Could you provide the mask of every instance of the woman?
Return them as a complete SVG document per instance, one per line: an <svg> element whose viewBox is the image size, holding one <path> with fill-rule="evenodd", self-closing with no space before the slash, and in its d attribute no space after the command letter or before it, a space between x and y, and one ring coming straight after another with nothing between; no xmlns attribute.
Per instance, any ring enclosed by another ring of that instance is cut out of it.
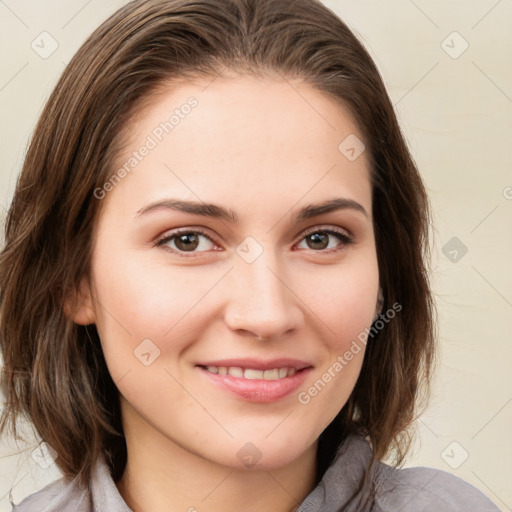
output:
<svg viewBox="0 0 512 512"><path fill-rule="evenodd" d="M173 0L137 0L117 12L93 33L69 64L41 116L18 183L6 226L6 245L0 259L1 332L6 400L3 428L26 412L65 476L12 508L16 511L112 511L245 510L302 511L499 510L475 488L448 473L426 468L399 469L410 443L409 429L428 386L434 354L434 312L427 270L429 214L424 186L405 144L379 73L364 48L341 20L316 0ZM394 467L380 461L394 455Z"/></svg>

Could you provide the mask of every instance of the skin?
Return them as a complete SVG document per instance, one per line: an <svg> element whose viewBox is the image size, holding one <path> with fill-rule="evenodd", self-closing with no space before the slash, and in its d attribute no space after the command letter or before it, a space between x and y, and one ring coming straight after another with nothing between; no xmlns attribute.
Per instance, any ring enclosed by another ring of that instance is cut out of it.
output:
<svg viewBox="0 0 512 512"><path fill-rule="evenodd" d="M128 464L117 488L134 512L295 510L314 487L317 438L347 401L361 369L365 347L305 406L298 401L298 393L311 387L370 323L376 314L379 277L372 219L371 188L366 152L351 162L337 148L350 133L364 139L347 110L310 86L295 80L225 76L171 85L140 112L130 126L125 154L119 156L120 167L171 112L193 95L199 103L124 179L105 195L95 234L91 271L81 290L82 304L74 320L81 324L96 324L110 373L120 392L122 415L128 450ZM239 357L265 360L289 356L306 361L313 367L303 385L289 396L271 403L254 403L230 394L211 383L196 366L197 362ZM162 208L138 215L139 210L166 197L212 203L234 210L239 218L237 223ZM294 215L301 207L335 198L346 198L360 203L367 215L348 207L299 222ZM178 228L204 229L211 240L199 234L200 243L191 254L175 239L160 246L154 244ZM146 367L133 353L145 338L157 347L161 354ZM235 251L247 237L253 237L263 253L250 264ZM322 233L322 229L338 229L352 237L352 244L345 244L335 235L324 236L324 245L312 243L310 233ZM248 443L254 445L261 456L253 467L246 467L236 454Z"/></svg>

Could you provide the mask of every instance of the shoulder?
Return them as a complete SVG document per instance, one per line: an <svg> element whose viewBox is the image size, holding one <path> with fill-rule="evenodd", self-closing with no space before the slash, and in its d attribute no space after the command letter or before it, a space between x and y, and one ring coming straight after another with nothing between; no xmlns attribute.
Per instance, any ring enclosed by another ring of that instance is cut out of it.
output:
<svg viewBox="0 0 512 512"><path fill-rule="evenodd" d="M107 511L124 512L132 512L121 497L103 457L99 457L95 465L88 486L81 486L76 479L70 479L62 478L48 485L39 491L27 497L18 505L13 505L11 512L101 512Z"/></svg>
<svg viewBox="0 0 512 512"><path fill-rule="evenodd" d="M18 505L12 504L12 508L11 512L65 512L69 511L78 512L87 512L91 509L89 495L87 490L79 487L72 481L62 478L49 484L42 489L30 495L21 501Z"/></svg>
<svg viewBox="0 0 512 512"><path fill-rule="evenodd" d="M398 512L501 512L498 507L478 489L455 475L438 469L424 467L398 468L373 458L368 440L360 435L349 435L342 444L333 462L324 475L321 482L308 497L299 511L318 512L322 511L340 510L340 506L348 512Z"/></svg>
<svg viewBox="0 0 512 512"><path fill-rule="evenodd" d="M405 512L420 512L434 509L438 512L465 512L469 510L473 512L499 512L499 508L478 489L455 475L438 469L423 467L397 469L381 463L376 480L376 503L382 512L401 510Z"/></svg>

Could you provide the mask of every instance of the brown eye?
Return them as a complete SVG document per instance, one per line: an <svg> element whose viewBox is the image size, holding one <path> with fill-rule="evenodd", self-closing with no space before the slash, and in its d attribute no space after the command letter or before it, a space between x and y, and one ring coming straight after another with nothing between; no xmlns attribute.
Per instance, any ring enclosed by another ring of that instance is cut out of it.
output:
<svg viewBox="0 0 512 512"><path fill-rule="evenodd" d="M308 246L312 249L316 249L323 250L328 246L329 242L329 235L323 232L318 232L307 236L305 239L309 241Z"/></svg>
<svg viewBox="0 0 512 512"><path fill-rule="evenodd" d="M353 243L352 238L344 232L331 229L319 230L307 232L300 243L306 242L307 247L300 247L313 250L317 252L331 252L325 249L335 250L341 250L343 247Z"/></svg>
<svg viewBox="0 0 512 512"><path fill-rule="evenodd" d="M199 238L196 233L186 233L175 236L175 245L179 250L188 251L192 251L196 249L199 245Z"/></svg>
<svg viewBox="0 0 512 512"><path fill-rule="evenodd" d="M208 235L198 230L182 230L178 231L172 232L156 243L156 246L162 247L178 254L189 253L193 254L196 253L207 252L215 248L215 245Z"/></svg>

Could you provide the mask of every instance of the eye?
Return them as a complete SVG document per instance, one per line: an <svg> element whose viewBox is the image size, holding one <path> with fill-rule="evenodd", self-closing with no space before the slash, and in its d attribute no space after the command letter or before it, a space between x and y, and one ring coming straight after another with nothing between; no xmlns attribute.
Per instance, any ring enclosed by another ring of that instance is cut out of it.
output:
<svg viewBox="0 0 512 512"><path fill-rule="evenodd" d="M209 236L203 231L198 229L184 228L168 233L165 237L157 241L154 246L165 248L181 256L185 256L185 253L191 253L204 252L212 250L218 250L216 245ZM303 234L301 241L306 243L306 249L311 249L316 252L335 252L343 249L343 247L353 243L352 238L344 231L332 228L326 229L320 229L316 228ZM337 242L331 243L336 238Z"/></svg>
<svg viewBox="0 0 512 512"><path fill-rule="evenodd" d="M202 252L212 250L216 245L206 233L197 229L181 229L170 233L163 238L156 242L156 246L167 248L176 253L187 253Z"/></svg>
<svg viewBox="0 0 512 512"><path fill-rule="evenodd" d="M317 252L333 252L337 250L341 250L344 246L354 243L352 239L346 232L336 229L331 228L329 229L320 229L316 228L315 230L307 232L303 236L302 241L306 242L306 249L311 249ZM330 244L333 238L337 238L338 243ZM334 249L334 251L328 250L325 249Z"/></svg>

